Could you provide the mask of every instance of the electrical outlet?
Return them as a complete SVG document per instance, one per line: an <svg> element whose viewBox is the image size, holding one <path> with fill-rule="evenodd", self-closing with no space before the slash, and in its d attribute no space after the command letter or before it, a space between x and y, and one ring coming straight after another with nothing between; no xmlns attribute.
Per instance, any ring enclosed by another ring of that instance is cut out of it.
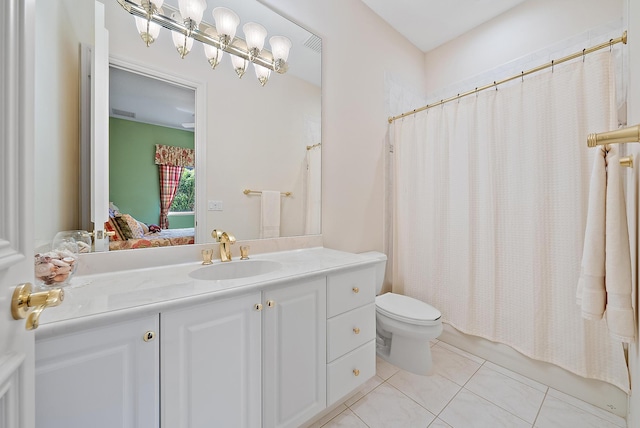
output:
<svg viewBox="0 0 640 428"><path fill-rule="evenodd" d="M208 210L211 211L222 211L223 209L223 202L218 200L209 200L208 203Z"/></svg>

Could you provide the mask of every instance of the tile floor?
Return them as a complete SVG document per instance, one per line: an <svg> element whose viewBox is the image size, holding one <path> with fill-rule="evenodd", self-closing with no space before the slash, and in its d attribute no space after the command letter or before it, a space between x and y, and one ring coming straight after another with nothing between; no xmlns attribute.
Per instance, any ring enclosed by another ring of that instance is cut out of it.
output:
<svg viewBox="0 0 640 428"><path fill-rule="evenodd" d="M443 342L434 341L432 348L434 370L431 376L419 376L403 371L378 358L376 376L368 381L362 388L332 412L309 428L341 428L345 427L362 428L428 428L516 428L520 427L553 428L614 428L627 427L624 419L596 407L451 346Z"/></svg>

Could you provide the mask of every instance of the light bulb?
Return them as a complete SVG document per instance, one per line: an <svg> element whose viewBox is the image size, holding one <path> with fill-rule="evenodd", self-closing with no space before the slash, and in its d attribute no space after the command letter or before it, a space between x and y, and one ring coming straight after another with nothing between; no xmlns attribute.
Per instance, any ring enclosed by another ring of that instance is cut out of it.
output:
<svg viewBox="0 0 640 428"><path fill-rule="evenodd" d="M283 36L274 36L270 38L269 42L271 46L274 60L274 68L278 73L283 73L287 70L286 61L287 61L291 46L291 41L287 38Z"/></svg>
<svg viewBox="0 0 640 428"><path fill-rule="evenodd" d="M203 43L205 54L212 68L215 69L218 64L219 64L224 52L216 47L208 44L207 43ZM213 38L216 38L216 34L214 28L208 28L205 30L205 34L206 34Z"/></svg>
<svg viewBox="0 0 640 428"><path fill-rule="evenodd" d="M225 49L228 45L232 43L236 33L237 27L240 21L238 15L230 9L222 7L217 7L213 9L212 14L215 22L216 30L219 36L219 41L222 49Z"/></svg>
<svg viewBox="0 0 640 428"><path fill-rule="evenodd" d="M137 29L142 39L146 44L147 48L151 44L158 38L160 31L161 26L147 19L136 16L134 16L136 24ZM162 13L162 9L158 10Z"/></svg>
<svg viewBox="0 0 640 428"><path fill-rule="evenodd" d="M240 79L245 73L248 62L247 60L241 57L239 57L235 55L231 55L231 58L233 67L237 74Z"/></svg>
<svg viewBox="0 0 640 428"><path fill-rule="evenodd" d="M194 21L189 23L190 30L198 27L202 19L204 11L206 7L206 2L203 0L179 0L179 7L180 13L185 23L189 21Z"/></svg>
<svg viewBox="0 0 640 428"><path fill-rule="evenodd" d="M249 54L249 58L252 62L255 57L259 56L260 52L264 48L264 43L267 33L266 29L261 25L257 23L253 22L248 23L244 24L243 29Z"/></svg>
<svg viewBox="0 0 640 428"><path fill-rule="evenodd" d="M264 86L267 82L270 76L271 70L265 67L255 63L253 64L254 66L255 72L259 82L260 82L261 86Z"/></svg>

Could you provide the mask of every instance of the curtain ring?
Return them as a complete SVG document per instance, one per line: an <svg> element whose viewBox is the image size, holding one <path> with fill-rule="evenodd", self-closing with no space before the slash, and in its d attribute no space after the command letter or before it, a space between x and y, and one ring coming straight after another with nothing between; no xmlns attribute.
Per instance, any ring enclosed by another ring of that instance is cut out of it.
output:
<svg viewBox="0 0 640 428"><path fill-rule="evenodd" d="M609 43L610 47L610 52L612 51L613 41L613 39L610 39Z"/></svg>
<svg viewBox="0 0 640 428"><path fill-rule="evenodd" d="M496 81L494 81L494 86L496 91L498 91L498 89Z"/></svg>
<svg viewBox="0 0 640 428"><path fill-rule="evenodd" d="M476 86L475 90L475 94L477 99L478 93L478 89Z"/></svg>
<svg viewBox="0 0 640 428"><path fill-rule="evenodd" d="M457 102L459 105L460 99L461 98L459 92L457 95Z"/></svg>
<svg viewBox="0 0 640 428"><path fill-rule="evenodd" d="M552 60L551 62L552 74L554 71L554 60Z"/></svg>
<svg viewBox="0 0 640 428"><path fill-rule="evenodd" d="M582 52L582 57L583 63L585 62L586 48L584 48Z"/></svg>
<svg viewBox="0 0 640 428"><path fill-rule="evenodd" d="M521 81L523 84L524 80L524 71L522 71L521 74Z"/></svg>

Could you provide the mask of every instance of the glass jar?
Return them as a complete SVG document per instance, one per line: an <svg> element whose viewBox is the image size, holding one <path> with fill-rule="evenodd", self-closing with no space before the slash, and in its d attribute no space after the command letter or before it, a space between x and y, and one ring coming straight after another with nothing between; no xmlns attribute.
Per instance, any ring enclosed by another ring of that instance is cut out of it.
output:
<svg viewBox="0 0 640 428"><path fill-rule="evenodd" d="M90 236L87 232L75 230L73 231L64 231L57 233L52 242L51 251L44 253L39 253L35 255L34 260L35 277L36 283L42 287L60 287L68 285L77 268L78 255L81 249L86 250L91 248L91 240Z"/></svg>

